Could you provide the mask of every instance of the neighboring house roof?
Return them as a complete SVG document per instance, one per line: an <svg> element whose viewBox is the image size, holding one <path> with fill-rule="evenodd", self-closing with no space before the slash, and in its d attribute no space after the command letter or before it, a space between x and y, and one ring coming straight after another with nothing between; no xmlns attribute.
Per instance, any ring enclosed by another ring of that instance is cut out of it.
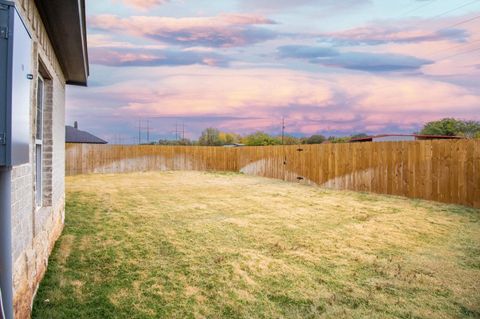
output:
<svg viewBox="0 0 480 319"><path fill-rule="evenodd" d="M371 141L375 138L392 137L416 137L414 138L420 140L437 139L463 139L463 137L456 136L436 135L431 135L411 134L381 134L383 135L378 135L351 139L350 142L366 142Z"/></svg>
<svg viewBox="0 0 480 319"><path fill-rule="evenodd" d="M241 147L245 146L245 144L237 143L233 143L231 144L227 144L223 146L225 147Z"/></svg>
<svg viewBox="0 0 480 319"><path fill-rule="evenodd" d="M89 73L89 69L87 45L85 9L85 0L34 0L46 29L47 33L52 44L61 67L67 84L86 86Z"/></svg>
<svg viewBox="0 0 480 319"><path fill-rule="evenodd" d="M96 144L107 144L108 142L93 135L92 134L85 131L78 130L77 128L70 126L66 126L66 135L65 142L68 143L75 143Z"/></svg>

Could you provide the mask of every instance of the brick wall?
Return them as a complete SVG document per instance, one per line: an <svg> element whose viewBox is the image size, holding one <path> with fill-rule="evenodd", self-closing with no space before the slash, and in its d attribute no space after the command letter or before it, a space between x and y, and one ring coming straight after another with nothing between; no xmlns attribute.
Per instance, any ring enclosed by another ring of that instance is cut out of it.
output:
<svg viewBox="0 0 480 319"><path fill-rule="evenodd" d="M65 185L65 88L62 82L54 81L53 86L53 90L55 93L52 100L53 110L53 119L52 133L53 141L52 168L53 166L52 175L52 198L54 203L64 203Z"/></svg>
<svg viewBox="0 0 480 319"><path fill-rule="evenodd" d="M33 224L32 220L33 202L33 195L31 182L32 168L29 164L16 167L13 168L12 173L11 197L12 199L12 234L15 236L12 245L12 250L13 260L17 260L33 241Z"/></svg>
<svg viewBox="0 0 480 319"><path fill-rule="evenodd" d="M30 164L14 167L12 173L12 247L15 318L26 318L30 316L32 302L39 284L45 272L48 261L48 257L55 243L63 228L64 216L64 151L65 129L64 125L65 107L65 80L33 0L15 0L16 7L23 19L32 37L32 71L35 80L41 74L45 79L44 118L43 163L42 173L43 179L43 204L41 208L37 209L35 201L35 176L36 172L35 161L36 103L37 81L32 81L31 88L31 110L30 114L31 134Z"/></svg>

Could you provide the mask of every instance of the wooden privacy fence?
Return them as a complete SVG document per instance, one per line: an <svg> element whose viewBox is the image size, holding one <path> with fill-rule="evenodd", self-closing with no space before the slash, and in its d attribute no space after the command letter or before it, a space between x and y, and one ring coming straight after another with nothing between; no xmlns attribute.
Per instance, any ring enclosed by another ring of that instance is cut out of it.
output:
<svg viewBox="0 0 480 319"><path fill-rule="evenodd" d="M476 140L363 143L286 146L244 147L237 148L172 146L139 146L66 144L66 175L101 173L117 173L141 171L170 170L230 171L309 184L313 184L329 188L390 194L465 205L480 208L480 141Z"/></svg>

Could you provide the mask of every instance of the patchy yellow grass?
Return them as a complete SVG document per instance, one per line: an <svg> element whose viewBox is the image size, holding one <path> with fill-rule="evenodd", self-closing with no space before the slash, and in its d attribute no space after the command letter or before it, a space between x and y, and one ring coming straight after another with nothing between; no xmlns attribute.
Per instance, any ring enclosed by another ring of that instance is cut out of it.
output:
<svg viewBox="0 0 480 319"><path fill-rule="evenodd" d="M399 317L447 318L480 316L480 212L474 209L379 195L328 190L268 179L232 174L189 172L154 172L117 175L76 176L67 178L67 218L65 231L54 252L49 270L35 302L34 317L71 318L159 318L335 318L365 317L376 318Z"/></svg>

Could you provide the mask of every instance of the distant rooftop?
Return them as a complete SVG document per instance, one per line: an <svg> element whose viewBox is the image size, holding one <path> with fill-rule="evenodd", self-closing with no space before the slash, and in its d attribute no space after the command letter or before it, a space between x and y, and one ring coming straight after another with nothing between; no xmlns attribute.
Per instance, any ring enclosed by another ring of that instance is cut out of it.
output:
<svg viewBox="0 0 480 319"><path fill-rule="evenodd" d="M463 137L456 136L436 135L409 134L384 134L380 135L370 136L364 137L351 139L350 142L360 142L383 141L398 141L419 140L424 140L447 139L463 139Z"/></svg>
<svg viewBox="0 0 480 319"><path fill-rule="evenodd" d="M245 146L245 144L237 143L234 143L230 144L222 145L225 147L233 147L231 148L236 147L241 147Z"/></svg>
<svg viewBox="0 0 480 319"><path fill-rule="evenodd" d="M66 126L66 135L65 142L68 143L74 143L95 144L107 144L108 142L88 132L79 130L78 128L78 124L79 123L75 122L74 126Z"/></svg>

